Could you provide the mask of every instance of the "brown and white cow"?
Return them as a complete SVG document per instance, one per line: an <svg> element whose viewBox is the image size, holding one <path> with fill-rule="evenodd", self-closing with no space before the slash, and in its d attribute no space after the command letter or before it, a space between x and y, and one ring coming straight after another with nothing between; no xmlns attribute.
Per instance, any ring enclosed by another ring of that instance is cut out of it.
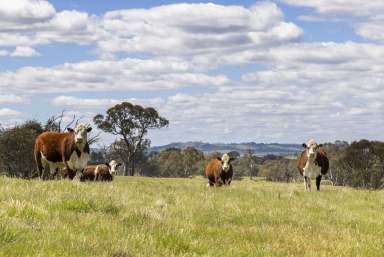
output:
<svg viewBox="0 0 384 257"><path fill-rule="evenodd" d="M305 191L311 191L311 178L316 178L316 186L318 191L320 191L320 184L322 179L322 175L326 175L329 169L329 161L327 155L325 151L322 147L322 144L317 144L315 140L312 139L307 142L302 144L305 149L301 154L298 160L297 165L298 169L300 173L304 178Z"/></svg>
<svg viewBox="0 0 384 257"><path fill-rule="evenodd" d="M113 179L113 174L117 173L118 169L122 164L117 162L113 160L108 163L102 164L93 165L89 165L84 169L83 174L81 178L82 181L88 180L95 181L99 180L100 181L112 181Z"/></svg>
<svg viewBox="0 0 384 257"><path fill-rule="evenodd" d="M234 159L235 158L230 158L228 154L223 154L222 158L218 157L217 159L213 159L208 162L205 168L205 175L208 179L208 183L207 186L212 186L217 185L215 186L227 185L229 186L232 180L233 174L233 168L231 163Z"/></svg>
<svg viewBox="0 0 384 257"><path fill-rule="evenodd" d="M43 174L44 166L49 165L50 173L53 174L59 169L65 168L69 173L74 173L82 172L86 166L90 158L89 147L87 140L87 133L91 131L92 128L87 125L81 124L78 124L75 129L68 128L68 132L44 132L37 137L35 141L34 155L38 171L39 178L43 178Z"/></svg>

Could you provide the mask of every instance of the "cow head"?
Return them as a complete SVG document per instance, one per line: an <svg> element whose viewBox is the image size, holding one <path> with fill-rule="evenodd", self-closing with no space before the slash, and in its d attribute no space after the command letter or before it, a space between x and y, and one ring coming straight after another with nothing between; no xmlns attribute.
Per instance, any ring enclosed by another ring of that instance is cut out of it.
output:
<svg viewBox="0 0 384 257"><path fill-rule="evenodd" d="M230 157L227 153L223 154L221 158L220 157L216 158L220 161L221 161L222 166L222 170L225 172L228 172L230 168L231 161L235 160L233 159L235 158L230 158Z"/></svg>
<svg viewBox="0 0 384 257"><path fill-rule="evenodd" d="M68 128L67 130L73 133L74 133L74 139L76 144L83 145L87 142L87 133L89 133L92 129L89 125L85 124L78 124L75 129Z"/></svg>
<svg viewBox="0 0 384 257"><path fill-rule="evenodd" d="M306 149L307 157L311 159L316 157L316 155L319 149L323 146L322 144L318 144L315 140L312 139L307 142L308 143L303 143L302 146Z"/></svg>
<svg viewBox="0 0 384 257"><path fill-rule="evenodd" d="M118 161L113 160L108 163L105 164L107 165L109 169L109 172L112 176L112 174L117 173L118 169L122 164L117 162Z"/></svg>

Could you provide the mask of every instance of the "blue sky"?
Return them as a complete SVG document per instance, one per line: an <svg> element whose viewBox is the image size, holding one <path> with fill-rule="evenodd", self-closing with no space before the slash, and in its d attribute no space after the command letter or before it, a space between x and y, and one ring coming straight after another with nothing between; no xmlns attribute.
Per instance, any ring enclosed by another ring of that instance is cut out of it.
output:
<svg viewBox="0 0 384 257"><path fill-rule="evenodd" d="M6 128L30 119L44 121L50 116L66 110L68 121L73 114L90 123L93 116L124 100L157 108L161 114L170 120L169 128L150 133L152 144L157 145L178 141L239 142L253 141L263 142L299 143L312 138L327 142L340 139L350 141L363 138L383 140L380 129L384 124L383 119L384 38L382 32L384 4L377 0L367 4L361 0L344 1L326 0L226 1L96 1L77 1L16 0L0 4L0 109L0 123ZM104 134L102 143L109 143L115 138Z"/></svg>

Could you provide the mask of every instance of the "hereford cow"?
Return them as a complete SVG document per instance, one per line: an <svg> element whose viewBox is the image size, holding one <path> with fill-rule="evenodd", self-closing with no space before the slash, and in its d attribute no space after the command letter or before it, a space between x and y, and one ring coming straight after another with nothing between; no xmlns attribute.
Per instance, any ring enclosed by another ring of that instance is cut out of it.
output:
<svg viewBox="0 0 384 257"><path fill-rule="evenodd" d="M41 134L36 138L35 142L34 155L38 171L39 178L43 178L43 170L46 165L49 165L50 173L53 174L59 169L65 168L71 174L83 171L87 164L90 158L89 151L89 146L87 140L87 133L91 131L92 128L87 125L80 124L74 129L68 128L68 132L45 132Z"/></svg>
<svg viewBox="0 0 384 257"><path fill-rule="evenodd" d="M222 158L218 157L217 159L213 159L209 161L205 168L205 175L208 179L208 183L207 186L212 186L217 185L215 186L227 185L229 186L232 180L233 174L233 169L231 163L234 159L235 158L230 158L228 154L223 154Z"/></svg>
<svg viewBox="0 0 384 257"><path fill-rule="evenodd" d="M304 178L305 191L311 191L311 178L316 177L316 186L318 191L320 191L320 186L321 180L323 175L327 174L329 167L329 161L327 157L326 153L322 147L322 144L317 144L313 139L307 142L302 144L305 149L301 154L298 160L297 166L300 173Z"/></svg>
<svg viewBox="0 0 384 257"><path fill-rule="evenodd" d="M84 169L83 174L81 180L83 181L87 180L96 181L98 180L103 181L112 181L113 179L113 174L117 173L118 168L122 165L119 163L114 160L113 160L108 163L95 165L89 165Z"/></svg>

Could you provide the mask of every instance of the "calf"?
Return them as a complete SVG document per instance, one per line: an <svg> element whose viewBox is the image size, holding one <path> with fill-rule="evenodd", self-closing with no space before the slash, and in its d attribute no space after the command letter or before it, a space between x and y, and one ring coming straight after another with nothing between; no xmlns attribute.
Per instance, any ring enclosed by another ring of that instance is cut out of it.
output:
<svg viewBox="0 0 384 257"><path fill-rule="evenodd" d="M230 158L228 154L223 154L222 158L218 157L217 159L213 159L208 162L205 168L205 175L208 179L208 183L207 186L212 186L217 185L215 186L227 185L229 186L232 180L233 174L233 170L231 162L235 159L234 158Z"/></svg>
<svg viewBox="0 0 384 257"><path fill-rule="evenodd" d="M301 154L298 160L297 165L298 169L300 173L304 178L305 191L311 191L311 178L316 177L316 186L318 191L320 191L320 184L322 179L322 175L326 175L329 169L329 161L326 152L321 148L323 144L317 144L313 139L307 142L302 144L305 149Z"/></svg>
<svg viewBox="0 0 384 257"><path fill-rule="evenodd" d="M49 165L50 173L55 174L58 169L66 168L66 169L70 174L80 172L85 168L90 158L89 151L89 146L87 140L87 133L91 131L92 128L87 125L80 124L74 129L68 128L68 132L63 133L61 132L44 132L37 137L35 141L34 154L39 176L41 179L43 175L44 166Z"/></svg>
<svg viewBox="0 0 384 257"><path fill-rule="evenodd" d="M84 169L83 174L81 178L82 181L88 180L95 181L99 180L100 181L112 181L113 179L113 175L115 172L116 174L118 169L121 165L121 163L117 163L114 159L108 163L95 165L89 165Z"/></svg>

